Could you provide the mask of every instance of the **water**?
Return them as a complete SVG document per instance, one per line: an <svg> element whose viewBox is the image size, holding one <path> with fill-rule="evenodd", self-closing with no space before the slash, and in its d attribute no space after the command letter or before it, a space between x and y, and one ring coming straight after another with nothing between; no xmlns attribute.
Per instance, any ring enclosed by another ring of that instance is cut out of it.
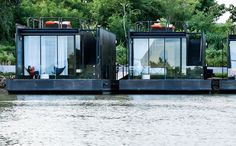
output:
<svg viewBox="0 0 236 146"><path fill-rule="evenodd" d="M0 146L11 145L55 146L67 145L86 146L101 146L106 145L110 146L121 145L142 146L167 145L165 146L174 145L180 146L187 145L211 146L223 145L236 146L236 95L155 95L146 95L102 96L78 96L74 95L70 96L45 96L31 96L27 95L11 96L2 95L0 98Z"/></svg>

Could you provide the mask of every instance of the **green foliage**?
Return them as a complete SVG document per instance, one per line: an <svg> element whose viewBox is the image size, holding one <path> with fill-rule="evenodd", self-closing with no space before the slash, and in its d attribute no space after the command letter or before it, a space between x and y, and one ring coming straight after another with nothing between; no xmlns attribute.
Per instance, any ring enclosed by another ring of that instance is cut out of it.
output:
<svg viewBox="0 0 236 146"><path fill-rule="evenodd" d="M227 78L228 76L228 74L226 73L216 73L215 72L214 77L223 78Z"/></svg>
<svg viewBox="0 0 236 146"><path fill-rule="evenodd" d="M13 41L14 39L15 27L15 23L26 24L26 19L29 17L75 17L90 20L94 26L99 25L108 29L117 35L117 41L121 43L117 47L117 62L120 64L126 64L126 56L127 50L124 46L126 47L128 30L133 26L134 26L136 21L149 20L155 20L163 18L171 22L178 21L185 21L188 25L189 31L194 32L205 32L208 46L206 53L206 61L208 65L217 66L227 65L227 61L226 57L227 53L227 46L226 41L228 33L231 29L234 21L236 23L236 8L232 4L228 9L223 5L216 4L216 0L118 0L43 0L2 0L0 7L0 62L4 64L13 64L15 61L15 54ZM229 11L231 14L231 21L229 21L225 24L220 25L214 23L225 11ZM12 42L10 43L3 43L3 41ZM223 62L222 59L222 49L223 51Z"/></svg>
<svg viewBox="0 0 236 146"><path fill-rule="evenodd" d="M236 22L236 7L234 5L230 5L230 8L229 6L228 10L231 14L230 19L234 22Z"/></svg>
<svg viewBox="0 0 236 146"><path fill-rule="evenodd" d="M218 67L227 66L227 49L225 45L221 50L217 50L213 47L215 46L209 46L207 50L206 51L206 59L207 57L206 62L208 66L211 66Z"/></svg>
<svg viewBox="0 0 236 146"><path fill-rule="evenodd" d="M16 60L15 52L15 48L14 44L5 43L1 43L3 44L0 44L0 64L9 65L11 65L15 64Z"/></svg>
<svg viewBox="0 0 236 146"><path fill-rule="evenodd" d="M15 75L15 73L11 73L10 71L10 73L6 73L0 72L0 79L2 77L9 78L13 78Z"/></svg>
<svg viewBox="0 0 236 146"><path fill-rule="evenodd" d="M3 0L2 2L1 0L0 9L0 41L11 41L13 36L14 36L14 31L13 33L14 28L13 30L15 23L15 19L14 17L15 13L14 8L14 4L10 1Z"/></svg>
<svg viewBox="0 0 236 146"><path fill-rule="evenodd" d="M127 51L127 47L126 49L123 44L119 44L116 48L116 62L120 65L126 65L127 63L127 56L126 56L128 49Z"/></svg>

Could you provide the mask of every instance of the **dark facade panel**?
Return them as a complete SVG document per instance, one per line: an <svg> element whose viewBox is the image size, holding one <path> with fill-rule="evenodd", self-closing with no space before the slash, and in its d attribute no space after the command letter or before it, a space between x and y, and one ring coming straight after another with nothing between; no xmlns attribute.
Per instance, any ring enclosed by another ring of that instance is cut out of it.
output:
<svg viewBox="0 0 236 146"><path fill-rule="evenodd" d="M219 90L222 91L236 91L236 80L220 80L220 85Z"/></svg>
<svg viewBox="0 0 236 146"><path fill-rule="evenodd" d="M120 80L119 83L119 88L122 92L122 90L127 91L211 91L211 81L209 80L196 80L192 79L190 80Z"/></svg>
<svg viewBox="0 0 236 146"><path fill-rule="evenodd" d="M7 90L10 92L14 92L19 91L23 92L38 91L102 91L103 87L103 80L89 80L69 79L62 79L58 80L54 79L46 80L42 80L22 79L15 79L13 80L7 80Z"/></svg>
<svg viewBox="0 0 236 146"><path fill-rule="evenodd" d="M201 48L201 40L199 39L191 39L191 37L188 41L187 54L187 65L190 66L201 66L202 64L202 59L201 55L202 57Z"/></svg>
<svg viewBox="0 0 236 146"><path fill-rule="evenodd" d="M87 65L89 64L91 65L95 65L96 63L96 37L93 32L83 32L79 33L81 34L82 55L83 59L83 63Z"/></svg>
<svg viewBox="0 0 236 146"><path fill-rule="evenodd" d="M115 66L116 58L116 35L104 29L100 28L98 28L97 33L97 72L97 78L105 79L109 79L114 80L116 79L116 64Z"/></svg>

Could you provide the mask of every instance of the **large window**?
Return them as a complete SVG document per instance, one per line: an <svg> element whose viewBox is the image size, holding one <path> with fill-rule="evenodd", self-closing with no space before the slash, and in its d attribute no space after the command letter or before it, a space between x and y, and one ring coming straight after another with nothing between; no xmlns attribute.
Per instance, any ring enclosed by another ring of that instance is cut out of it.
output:
<svg viewBox="0 0 236 146"><path fill-rule="evenodd" d="M235 76L236 74L236 41L230 41L230 58L231 68L229 70L229 76Z"/></svg>
<svg viewBox="0 0 236 146"><path fill-rule="evenodd" d="M148 38L144 39L136 38L138 39L133 39L133 63L131 69L133 74L132 74L134 78L140 78L144 74L149 74L152 80L153 79L160 79L177 78L181 78L185 76L186 76L187 72L186 50L186 38Z"/></svg>
<svg viewBox="0 0 236 146"><path fill-rule="evenodd" d="M34 67L36 71L37 71L41 74L55 74L57 69L65 68L64 69L60 74L61 75L74 75L75 73L75 55L74 51L75 49L74 36L24 36L24 67L28 69L28 66ZM24 75L28 75L28 73L25 68Z"/></svg>
<svg viewBox="0 0 236 146"><path fill-rule="evenodd" d="M149 56L148 47L148 39L134 39L133 45L134 43L133 54L133 58L134 56L133 61L133 75L136 76L140 76L145 72L147 72Z"/></svg>
<svg viewBox="0 0 236 146"><path fill-rule="evenodd" d="M182 60L181 63L182 61L181 66L181 76L186 76L187 74L187 45L186 38L182 38L182 42L181 46L182 44L181 50L182 48L182 55L181 53L182 59Z"/></svg>
<svg viewBox="0 0 236 146"><path fill-rule="evenodd" d="M166 72L165 67L165 60L164 43L165 42L164 38L160 38L156 39L149 39L149 60L150 72L149 72L152 78L164 78L165 72Z"/></svg>
<svg viewBox="0 0 236 146"><path fill-rule="evenodd" d="M181 57L180 52L180 40L179 38L175 38L173 39L165 39L165 64L167 71L166 76L167 74L167 78L179 78L181 74L180 73L180 61Z"/></svg>
<svg viewBox="0 0 236 146"><path fill-rule="evenodd" d="M24 75L28 75L28 72L25 70L30 66L34 66L36 70L40 72L41 68L40 61L40 36L25 36L24 39Z"/></svg>
<svg viewBox="0 0 236 146"><path fill-rule="evenodd" d="M41 74L52 74L54 71L54 66L58 65L57 64L57 37L55 36L42 36L41 39Z"/></svg>

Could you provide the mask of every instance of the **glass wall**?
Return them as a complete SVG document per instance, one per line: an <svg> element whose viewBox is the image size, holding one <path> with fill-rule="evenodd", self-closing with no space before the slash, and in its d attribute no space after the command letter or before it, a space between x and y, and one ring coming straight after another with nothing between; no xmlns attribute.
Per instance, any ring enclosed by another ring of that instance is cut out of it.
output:
<svg viewBox="0 0 236 146"><path fill-rule="evenodd" d="M231 67L228 72L228 75L229 77L234 76L236 75L236 41L230 41L230 59Z"/></svg>
<svg viewBox="0 0 236 146"><path fill-rule="evenodd" d="M167 78L180 78L180 61L181 57L180 52L180 43L181 43L179 38L168 38L166 39L165 40L165 65L167 70L166 75Z"/></svg>
<svg viewBox="0 0 236 146"><path fill-rule="evenodd" d="M164 38L159 38L157 39L149 39L149 49L150 55L149 59L150 71L151 78L165 78L165 71L166 73L165 66L165 60L164 43L165 42Z"/></svg>
<svg viewBox="0 0 236 146"><path fill-rule="evenodd" d="M40 74L52 74L54 71L54 66L58 65L57 64L57 37L55 36L42 36L41 39L41 70Z"/></svg>
<svg viewBox="0 0 236 146"><path fill-rule="evenodd" d="M30 67L34 67L35 69L36 70L40 72L41 68L40 61L40 36L25 36L24 39L24 75L29 75L29 74L26 69L30 66Z"/></svg>
<svg viewBox="0 0 236 146"><path fill-rule="evenodd" d="M136 38L133 39L133 63L130 67L131 75L134 78L141 79L142 75L149 74L151 79L166 79L189 78L201 78L202 69L195 66L187 66L187 39L183 37L184 38L142 38L144 39ZM189 77L188 74L192 74L193 70L197 75Z"/></svg>
<svg viewBox="0 0 236 146"><path fill-rule="evenodd" d="M183 47L181 47L182 51L181 50L182 54L181 53L182 58L181 63L182 61L181 68L181 76L183 77L187 75L187 43L186 38L181 38L182 42L181 46Z"/></svg>
<svg viewBox="0 0 236 146"><path fill-rule="evenodd" d="M24 36L24 67L27 68L30 66L35 68L35 71L38 71L40 75L41 74L55 75L59 71L57 70L62 70L62 72L58 75L75 75L75 54L74 50L75 50L74 36ZM26 69L25 68L24 75L29 75Z"/></svg>
<svg viewBox="0 0 236 146"><path fill-rule="evenodd" d="M148 72L148 62L149 58L147 57L149 57L148 44L148 39L134 39L133 46L134 44L133 49L133 76L137 77L141 77L141 75Z"/></svg>
<svg viewBox="0 0 236 146"><path fill-rule="evenodd" d="M67 71L66 74L71 75L75 75L76 63L75 51L74 47L75 49L74 43L75 45L74 41L74 37L72 36L67 36L67 45L65 50L67 50L67 64L65 63L66 68L68 68L68 73ZM65 70L66 72L67 70L67 69Z"/></svg>

